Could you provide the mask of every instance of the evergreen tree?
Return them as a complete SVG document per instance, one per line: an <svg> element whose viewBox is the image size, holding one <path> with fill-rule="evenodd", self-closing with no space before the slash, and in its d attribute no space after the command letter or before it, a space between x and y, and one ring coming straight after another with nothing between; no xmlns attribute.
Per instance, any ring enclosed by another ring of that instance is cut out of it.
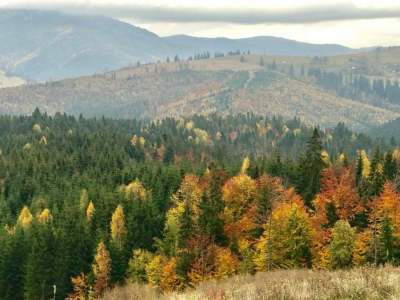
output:
<svg viewBox="0 0 400 300"><path fill-rule="evenodd" d="M220 216L224 208L221 189L222 187L223 176L222 172L217 170L213 165L210 170L209 181L209 187L203 194L199 207L200 210L198 224L199 222L200 231L205 234L209 235L214 241L220 244L224 242L225 239L223 229L223 222Z"/></svg>
<svg viewBox="0 0 400 300"><path fill-rule="evenodd" d="M380 243L379 248L380 252L379 259L382 263L392 262L393 258L394 246L395 248L394 242L393 227L389 218L384 218L382 222L381 221L380 235L379 233Z"/></svg>
<svg viewBox="0 0 400 300"><path fill-rule="evenodd" d="M377 196L383 191L383 187L385 182L384 169L382 162L383 160L382 155L379 149L379 148L375 151L373 159L371 163L371 169L370 174L368 178L368 197L372 197Z"/></svg>
<svg viewBox="0 0 400 300"><path fill-rule="evenodd" d="M298 167L297 189L302 196L307 206L311 207L314 196L320 191L320 181L322 172L326 165L321 154L323 149L318 129L316 127L311 138L307 144L307 149L304 155L300 160L300 163Z"/></svg>
<svg viewBox="0 0 400 300"><path fill-rule="evenodd" d="M393 153L392 151L388 151L385 156L384 167L384 174L385 178L389 180L393 180L397 172L397 166L396 162L393 157Z"/></svg>
<svg viewBox="0 0 400 300"><path fill-rule="evenodd" d="M49 224L39 224L35 223L30 231L31 235L29 241L30 248L26 266L24 288L25 286L25 298L30 299L49 299L53 296L54 274L54 258L52 254L54 250L54 239L52 230Z"/></svg>

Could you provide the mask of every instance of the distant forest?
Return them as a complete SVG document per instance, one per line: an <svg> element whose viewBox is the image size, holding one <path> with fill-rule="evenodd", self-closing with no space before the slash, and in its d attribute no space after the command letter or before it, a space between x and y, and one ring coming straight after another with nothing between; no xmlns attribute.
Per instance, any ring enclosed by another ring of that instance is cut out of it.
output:
<svg viewBox="0 0 400 300"><path fill-rule="evenodd" d="M204 280L279 268L344 268L366 264L400 264L400 151L396 140L375 138L351 131L341 124L332 129L310 128L296 119L286 121L278 117L272 118L247 114L223 117L215 115L165 119L156 121L137 120L89 119L59 114L49 116L37 110L30 116L0 116L0 299L9 299L71 299L97 299L112 286L130 281L150 284L164 291L183 290ZM384 84L383 94L389 85Z"/></svg>

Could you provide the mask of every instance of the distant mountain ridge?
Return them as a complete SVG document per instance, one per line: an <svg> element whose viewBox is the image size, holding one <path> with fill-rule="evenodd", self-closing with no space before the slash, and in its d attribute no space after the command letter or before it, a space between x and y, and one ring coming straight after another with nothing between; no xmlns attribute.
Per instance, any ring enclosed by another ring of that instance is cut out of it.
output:
<svg viewBox="0 0 400 300"><path fill-rule="evenodd" d="M226 52L238 50L261 54L303 56L326 56L343 54L355 52L356 50L338 45L322 45L310 44L274 37L259 37L239 39L215 38L200 38L183 35L172 36L163 38L147 30L111 18L98 16L83 16L69 15L53 11L21 10L0 10L0 69L9 74L35 81L46 81L93 74L123 67L141 62L153 62L177 55L184 58L202 52L209 51L212 55L216 52Z"/></svg>
<svg viewBox="0 0 400 300"><path fill-rule="evenodd" d="M333 44L311 44L277 37L267 36L261 36L246 38L235 39L223 38L210 38L194 37L186 35L175 35L163 38L169 42L169 44L183 47L186 49L190 49L203 51L218 52L226 53L230 51L238 49L244 51L248 50L257 54L277 55L288 56L328 56L346 54L358 51L341 45Z"/></svg>

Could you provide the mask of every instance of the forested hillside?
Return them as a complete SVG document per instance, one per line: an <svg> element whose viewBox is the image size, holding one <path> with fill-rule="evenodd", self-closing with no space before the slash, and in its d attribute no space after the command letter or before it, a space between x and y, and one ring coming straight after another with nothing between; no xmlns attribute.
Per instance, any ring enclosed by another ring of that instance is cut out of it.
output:
<svg viewBox="0 0 400 300"><path fill-rule="evenodd" d="M85 299L89 297L100 298L108 288L130 281L158 287L160 291L180 291L212 278L222 279L235 274L245 274L278 268L341 268L353 265L399 263L400 227L397 216L400 200L400 153L395 140L392 144L352 132L341 123L332 129L315 129L305 126L297 118L289 121L247 114L223 117L214 115L185 118L168 118L157 121L135 120L89 119L59 114L48 116L36 110L32 116L19 117L1 116L0 122L0 299L48 299L53 297L56 285L56 299Z"/></svg>
<svg viewBox="0 0 400 300"><path fill-rule="evenodd" d="M222 115L251 112L263 115L279 115L287 119L297 117L309 124L332 128L340 121L353 130L366 130L400 117L399 58L399 48L385 48L362 54L322 58L265 56L244 54L237 52L222 54L216 52L212 58L209 52L183 60L177 56L165 62L145 65L139 65L97 75L42 84L0 89L0 114L31 114L36 107L51 114L58 112L64 112L78 116L82 114L87 117L136 118L156 118L188 116L202 114L218 113Z"/></svg>

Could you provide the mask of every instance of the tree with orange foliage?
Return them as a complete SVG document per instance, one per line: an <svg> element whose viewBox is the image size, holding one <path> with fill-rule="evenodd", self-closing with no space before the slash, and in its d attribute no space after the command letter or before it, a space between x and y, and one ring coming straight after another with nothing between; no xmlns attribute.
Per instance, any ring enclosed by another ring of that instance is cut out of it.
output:
<svg viewBox="0 0 400 300"><path fill-rule="evenodd" d="M378 220L380 223L384 218L388 218L394 226L394 234L396 237L400 237L400 194L396 190L394 184L390 182L386 182L384 186L383 191L380 196L379 196L374 200L372 200L371 206L373 211L372 213Z"/></svg>
<svg viewBox="0 0 400 300"><path fill-rule="evenodd" d="M169 292L179 290L181 290L183 287L182 283L176 272L177 262L177 258L173 257L163 266L162 271L162 276L160 284L160 288L165 292Z"/></svg>
<svg viewBox="0 0 400 300"><path fill-rule="evenodd" d="M383 263L393 259L395 245L400 244L400 219L399 215L400 211L400 195L396 190L394 184L390 182L386 182L383 188L383 192L375 199L371 200L370 226L373 234L373 245L374 259L375 263L381 262Z"/></svg>
<svg viewBox="0 0 400 300"><path fill-rule="evenodd" d="M190 269L188 273L188 277L191 283L196 284L202 281L208 280L214 277L215 273L215 246L212 241L210 237L206 235L199 235L191 239L189 243L189 249L194 254L194 258L190 266Z"/></svg>
<svg viewBox="0 0 400 300"><path fill-rule="evenodd" d="M325 204L331 203L338 218L350 222L354 219L357 214L363 212L363 206L356 189L355 178L353 173L350 168L340 168L338 169L331 167L323 171L323 177L321 187L321 191L319 195L325 200Z"/></svg>
<svg viewBox="0 0 400 300"><path fill-rule="evenodd" d="M71 278L71 282L73 286L73 292L71 293L67 296L67 300L87 300L89 296L89 289L88 280L87 276L83 273L79 275Z"/></svg>
<svg viewBox="0 0 400 300"><path fill-rule="evenodd" d="M329 245L331 238L331 229L337 220L344 220L350 222L354 221L357 215L363 212L365 209L356 189L355 177L350 168L344 167L339 168L333 167L329 167L323 171L323 177L321 181L321 191L315 198L313 203L314 209L314 213L312 217L312 225L315 233L313 242L314 256L314 266L321 268L327 268L329 265Z"/></svg>
<svg viewBox="0 0 400 300"><path fill-rule="evenodd" d="M225 248L219 247L216 249L215 262L215 276L219 279L221 279L226 278L235 274L237 270L239 265L239 261L238 259L232 252L229 248Z"/></svg>

